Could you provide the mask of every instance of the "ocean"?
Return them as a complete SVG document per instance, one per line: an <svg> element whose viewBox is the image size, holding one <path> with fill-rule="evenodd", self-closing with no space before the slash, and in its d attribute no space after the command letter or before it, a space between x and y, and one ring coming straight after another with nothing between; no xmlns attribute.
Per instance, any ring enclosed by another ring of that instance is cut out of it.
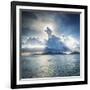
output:
<svg viewBox="0 0 90 90"><path fill-rule="evenodd" d="M80 76L80 54L75 54L65 55L57 54L55 55L37 55L21 56L20 59L20 77L21 79L30 78L37 78L52 77L61 77L76 76Z"/></svg>

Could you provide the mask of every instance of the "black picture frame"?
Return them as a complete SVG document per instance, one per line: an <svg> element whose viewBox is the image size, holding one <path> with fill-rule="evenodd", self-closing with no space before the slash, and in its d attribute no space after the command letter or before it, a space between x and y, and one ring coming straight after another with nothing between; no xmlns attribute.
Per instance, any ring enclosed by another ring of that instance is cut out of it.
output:
<svg viewBox="0 0 90 90"><path fill-rule="evenodd" d="M88 47L87 45L88 41L87 34L88 30L87 25L88 25L87 20L88 11L87 10L87 6L81 5L74 5L64 4L60 4L44 3L38 3L30 2L26 2L12 1L11 4L11 87L12 89L19 88L25 88L40 87L44 87L55 86L59 86L72 85L76 85L87 84L88 82L88 73L87 69L88 65L87 62L88 64L87 57L88 57L87 54L87 47ZM18 6L23 6L21 7L26 6L30 6L37 7L35 6L39 7L37 6L42 7L49 7L58 8L77 9L77 10L79 9L84 10L84 37L85 35L84 40L84 80L82 81L78 81L62 82L57 82L45 83L29 84L22 84L18 85L20 84L17 85L17 78L16 80L17 76L17 66L16 68L17 63L16 59L17 56L16 47L17 49L16 44L17 39L16 36L17 38L16 29L16 7Z"/></svg>

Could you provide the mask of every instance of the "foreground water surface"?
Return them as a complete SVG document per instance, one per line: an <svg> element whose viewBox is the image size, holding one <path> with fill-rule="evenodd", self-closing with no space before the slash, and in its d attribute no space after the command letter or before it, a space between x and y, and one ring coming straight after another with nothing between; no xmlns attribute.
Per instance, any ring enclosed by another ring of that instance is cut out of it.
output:
<svg viewBox="0 0 90 90"><path fill-rule="evenodd" d="M58 77L73 76L79 76L80 74L80 54L73 54L71 55L37 55L25 56L21 56L20 59L20 78L36 78L51 77Z"/></svg>

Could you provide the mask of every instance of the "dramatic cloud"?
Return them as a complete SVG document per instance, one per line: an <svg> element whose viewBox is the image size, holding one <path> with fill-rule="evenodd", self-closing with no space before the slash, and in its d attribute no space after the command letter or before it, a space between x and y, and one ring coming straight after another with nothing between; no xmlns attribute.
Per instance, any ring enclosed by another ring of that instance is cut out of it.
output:
<svg viewBox="0 0 90 90"><path fill-rule="evenodd" d="M72 50L76 50L79 51L79 48L80 44L79 46L80 34L80 14L78 13L73 13L67 12L69 13L61 12L47 11L43 11L27 10L22 10L21 13L21 29L20 27L21 33L21 47L24 48L28 47L29 48L35 48L33 47L38 48L36 47L43 48L47 48L45 47L56 49L68 50L68 49ZM49 28L51 30L51 34L47 32L45 31Z"/></svg>

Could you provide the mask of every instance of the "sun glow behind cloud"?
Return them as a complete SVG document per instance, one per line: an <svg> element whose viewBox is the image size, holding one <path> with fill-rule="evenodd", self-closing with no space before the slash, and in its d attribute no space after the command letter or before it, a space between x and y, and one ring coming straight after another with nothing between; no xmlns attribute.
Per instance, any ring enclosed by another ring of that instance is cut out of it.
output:
<svg viewBox="0 0 90 90"><path fill-rule="evenodd" d="M60 38L60 41L64 43L68 48L74 50L77 46L81 46L79 44L79 30L80 32L79 27L80 27L79 25L80 21L79 23L80 18L78 17L81 15L77 14L67 13L58 12L42 11L36 11L30 10L32 11L22 11L22 24L21 26L22 30L22 34L21 34L24 39L22 37L22 40L24 44L21 45L22 48L31 48L31 49L35 48L39 48L44 49L45 47L49 47L46 44L46 43L48 40L48 35L45 31L47 28L48 27L51 29L52 33L52 35L56 37L56 38ZM52 44L50 44L51 46L52 48ZM41 43L41 44L39 43L40 41ZM35 40L35 42L33 41ZM70 36L71 35L73 36ZM34 40L33 39L34 37Z"/></svg>
<svg viewBox="0 0 90 90"><path fill-rule="evenodd" d="M57 29L55 22L54 21L52 22L48 21L50 22L47 21L47 22L40 21L38 20L34 22L33 25L29 25L33 27L31 28L34 28L38 33L39 31L40 35L38 35L38 37L44 40L45 38L47 41L48 37L46 33L45 34L46 27L49 27L53 32L54 35L56 32L56 27Z"/></svg>

